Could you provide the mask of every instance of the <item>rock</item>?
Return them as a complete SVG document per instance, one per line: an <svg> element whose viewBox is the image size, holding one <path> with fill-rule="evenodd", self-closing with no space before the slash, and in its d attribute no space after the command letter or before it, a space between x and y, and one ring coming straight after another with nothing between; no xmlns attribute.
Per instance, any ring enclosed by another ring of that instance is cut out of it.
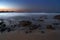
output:
<svg viewBox="0 0 60 40"><path fill-rule="evenodd" d="M15 28L17 26L15 25L11 25L11 28Z"/></svg>
<svg viewBox="0 0 60 40"><path fill-rule="evenodd" d="M10 32L12 30L9 28L7 28L7 31Z"/></svg>
<svg viewBox="0 0 60 40"><path fill-rule="evenodd" d="M0 25L2 25L4 23L1 19L0 21Z"/></svg>
<svg viewBox="0 0 60 40"><path fill-rule="evenodd" d="M30 32L26 31L25 31L26 34Z"/></svg>
<svg viewBox="0 0 60 40"><path fill-rule="evenodd" d="M54 19L60 20L60 15L56 15L55 17L54 15Z"/></svg>
<svg viewBox="0 0 60 40"><path fill-rule="evenodd" d="M32 30L29 30L24 32L27 34L28 33L32 33Z"/></svg>
<svg viewBox="0 0 60 40"><path fill-rule="evenodd" d="M20 21L20 25L24 27L27 26L31 25L33 23L29 21Z"/></svg>
<svg viewBox="0 0 60 40"><path fill-rule="evenodd" d="M0 31L2 31L6 29L6 25L5 24L1 24L3 25L0 25Z"/></svg>
<svg viewBox="0 0 60 40"><path fill-rule="evenodd" d="M3 24L0 26L5 27L6 27L6 24Z"/></svg>
<svg viewBox="0 0 60 40"><path fill-rule="evenodd" d="M56 29L51 25L47 25L47 29L54 29L52 30Z"/></svg>
<svg viewBox="0 0 60 40"><path fill-rule="evenodd" d="M60 23L53 23L53 25L60 25Z"/></svg>
<svg viewBox="0 0 60 40"><path fill-rule="evenodd" d="M33 26L29 27L29 30L33 30L37 29L42 25L31 25Z"/></svg>
<svg viewBox="0 0 60 40"><path fill-rule="evenodd" d="M4 23L2 22L0 24L1 25Z"/></svg>
<svg viewBox="0 0 60 40"><path fill-rule="evenodd" d="M41 28L38 29L41 30Z"/></svg>
<svg viewBox="0 0 60 40"><path fill-rule="evenodd" d="M29 30L33 30L33 27L29 27Z"/></svg>
<svg viewBox="0 0 60 40"><path fill-rule="evenodd" d="M41 31L41 33L46 33L43 31Z"/></svg>
<svg viewBox="0 0 60 40"><path fill-rule="evenodd" d="M32 30L30 30L29 33L32 33Z"/></svg>
<svg viewBox="0 0 60 40"><path fill-rule="evenodd" d="M4 29L6 26L6 25L3 20L0 20L0 29Z"/></svg>
<svg viewBox="0 0 60 40"><path fill-rule="evenodd" d="M42 22L45 20L40 20Z"/></svg>
<svg viewBox="0 0 60 40"><path fill-rule="evenodd" d="M5 28L1 28L0 32L2 33L3 32L7 29Z"/></svg>
<svg viewBox="0 0 60 40"><path fill-rule="evenodd" d="M14 25L15 28L17 25Z"/></svg>

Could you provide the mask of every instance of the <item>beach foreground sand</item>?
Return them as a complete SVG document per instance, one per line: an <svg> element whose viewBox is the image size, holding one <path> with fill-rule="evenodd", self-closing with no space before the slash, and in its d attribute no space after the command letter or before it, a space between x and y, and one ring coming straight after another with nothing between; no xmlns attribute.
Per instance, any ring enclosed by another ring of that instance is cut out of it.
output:
<svg viewBox="0 0 60 40"><path fill-rule="evenodd" d="M42 33L38 31L37 30L32 33L27 34L22 31L23 32L21 32L17 30L18 31L6 33L0 34L0 40L60 40L60 31L57 31L49 30L44 33Z"/></svg>

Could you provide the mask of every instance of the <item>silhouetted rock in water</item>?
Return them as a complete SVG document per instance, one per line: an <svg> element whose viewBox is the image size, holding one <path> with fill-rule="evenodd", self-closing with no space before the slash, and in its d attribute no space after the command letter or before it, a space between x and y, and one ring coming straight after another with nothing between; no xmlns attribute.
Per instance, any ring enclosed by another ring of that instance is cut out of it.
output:
<svg viewBox="0 0 60 40"><path fill-rule="evenodd" d="M44 20L42 19L37 19L39 20L37 21L44 22Z"/></svg>
<svg viewBox="0 0 60 40"><path fill-rule="evenodd" d="M16 26L18 25L14 25L14 29Z"/></svg>
<svg viewBox="0 0 60 40"><path fill-rule="evenodd" d="M6 24L2 24L2 27L6 27Z"/></svg>
<svg viewBox="0 0 60 40"><path fill-rule="evenodd" d="M11 28L15 28L17 26L15 25L11 25Z"/></svg>
<svg viewBox="0 0 60 40"><path fill-rule="evenodd" d="M1 33L5 31L6 29L6 24L4 24L4 22L0 20L1 21L0 24L0 31Z"/></svg>
<svg viewBox="0 0 60 40"><path fill-rule="evenodd" d="M4 24L3 20L0 20L0 25Z"/></svg>
<svg viewBox="0 0 60 40"><path fill-rule="evenodd" d="M0 25L4 23L2 22L0 22Z"/></svg>
<svg viewBox="0 0 60 40"><path fill-rule="evenodd" d="M31 19L34 21L36 21L36 19L34 18Z"/></svg>
<svg viewBox="0 0 60 40"><path fill-rule="evenodd" d="M1 19L0 20L0 29L3 28L7 27L5 26L7 25L3 23L5 22Z"/></svg>
<svg viewBox="0 0 60 40"><path fill-rule="evenodd" d="M32 33L32 30L30 30L29 33Z"/></svg>
<svg viewBox="0 0 60 40"><path fill-rule="evenodd" d="M41 28L38 29L41 30Z"/></svg>
<svg viewBox="0 0 60 40"><path fill-rule="evenodd" d="M20 26L22 25L18 24L15 26L22 27Z"/></svg>
<svg viewBox="0 0 60 40"><path fill-rule="evenodd" d="M34 30L40 27L42 25L31 25L33 26L29 27L29 30Z"/></svg>
<svg viewBox="0 0 60 40"><path fill-rule="evenodd" d="M36 26L41 27L41 25L39 24Z"/></svg>
<svg viewBox="0 0 60 40"><path fill-rule="evenodd" d="M47 25L47 29L54 29L52 30L56 29L51 25Z"/></svg>
<svg viewBox="0 0 60 40"><path fill-rule="evenodd" d="M7 28L7 30L8 32L13 31L9 28Z"/></svg>
<svg viewBox="0 0 60 40"><path fill-rule="evenodd" d="M1 28L0 31L1 33L5 31L7 29L5 28Z"/></svg>
<svg viewBox="0 0 60 40"><path fill-rule="evenodd" d="M33 30L34 28L33 27L29 27L29 30Z"/></svg>
<svg viewBox="0 0 60 40"><path fill-rule="evenodd" d="M0 25L0 30L3 31L6 29L6 25L5 24L1 24L3 25Z"/></svg>
<svg viewBox="0 0 60 40"><path fill-rule="evenodd" d="M20 30L26 30L24 28Z"/></svg>
<svg viewBox="0 0 60 40"><path fill-rule="evenodd" d="M54 19L60 20L60 15L56 15L55 17L54 15Z"/></svg>
<svg viewBox="0 0 60 40"><path fill-rule="evenodd" d="M45 19L48 19L46 16Z"/></svg>
<svg viewBox="0 0 60 40"><path fill-rule="evenodd" d="M0 27L0 31L1 33L5 31L6 29L6 25L5 24L1 24Z"/></svg>
<svg viewBox="0 0 60 40"><path fill-rule="evenodd" d="M27 31L29 30L25 31L25 33L32 33L32 30Z"/></svg>
<svg viewBox="0 0 60 40"><path fill-rule="evenodd" d="M38 28L38 30L41 30L41 25L39 23Z"/></svg>
<svg viewBox="0 0 60 40"><path fill-rule="evenodd" d="M30 32L26 31L24 32L27 34Z"/></svg>
<svg viewBox="0 0 60 40"><path fill-rule="evenodd" d="M43 31L41 31L41 33L46 33Z"/></svg>
<svg viewBox="0 0 60 40"><path fill-rule="evenodd" d="M24 27L27 26L31 25L33 23L30 21L20 21L20 25Z"/></svg>
<svg viewBox="0 0 60 40"><path fill-rule="evenodd" d="M42 22L45 20L40 20Z"/></svg>
<svg viewBox="0 0 60 40"><path fill-rule="evenodd" d="M60 25L60 23L53 23L53 25Z"/></svg>

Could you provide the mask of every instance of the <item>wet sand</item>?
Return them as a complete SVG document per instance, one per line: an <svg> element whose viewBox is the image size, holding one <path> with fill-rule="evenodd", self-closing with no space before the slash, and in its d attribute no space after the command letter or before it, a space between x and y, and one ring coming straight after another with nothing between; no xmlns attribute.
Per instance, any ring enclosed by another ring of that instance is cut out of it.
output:
<svg viewBox="0 0 60 40"><path fill-rule="evenodd" d="M29 33L27 34L23 32L21 32L17 30L18 31L6 33L0 34L0 40L60 40L60 31L47 30L46 29L45 33L41 33L41 32L37 30L33 31L33 33Z"/></svg>

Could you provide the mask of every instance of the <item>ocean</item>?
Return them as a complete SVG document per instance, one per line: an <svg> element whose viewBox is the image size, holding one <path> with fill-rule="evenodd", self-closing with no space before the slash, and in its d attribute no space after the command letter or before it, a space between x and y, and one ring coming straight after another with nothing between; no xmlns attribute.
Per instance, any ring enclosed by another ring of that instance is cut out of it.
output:
<svg viewBox="0 0 60 40"><path fill-rule="evenodd" d="M60 13L0 13L0 19L5 19L5 20L6 25L9 25L8 21L11 20L13 22L10 24L14 24L12 23L24 20L32 21L33 24L39 24L40 23L39 20L41 19L45 21L41 23L41 24L43 28L48 24L59 23L59 25L53 25L55 26L59 26L55 29L59 29L60 25L60 21L56 19L54 19L54 16L59 15L60 15ZM40 17L41 17L41 18L40 19Z"/></svg>

